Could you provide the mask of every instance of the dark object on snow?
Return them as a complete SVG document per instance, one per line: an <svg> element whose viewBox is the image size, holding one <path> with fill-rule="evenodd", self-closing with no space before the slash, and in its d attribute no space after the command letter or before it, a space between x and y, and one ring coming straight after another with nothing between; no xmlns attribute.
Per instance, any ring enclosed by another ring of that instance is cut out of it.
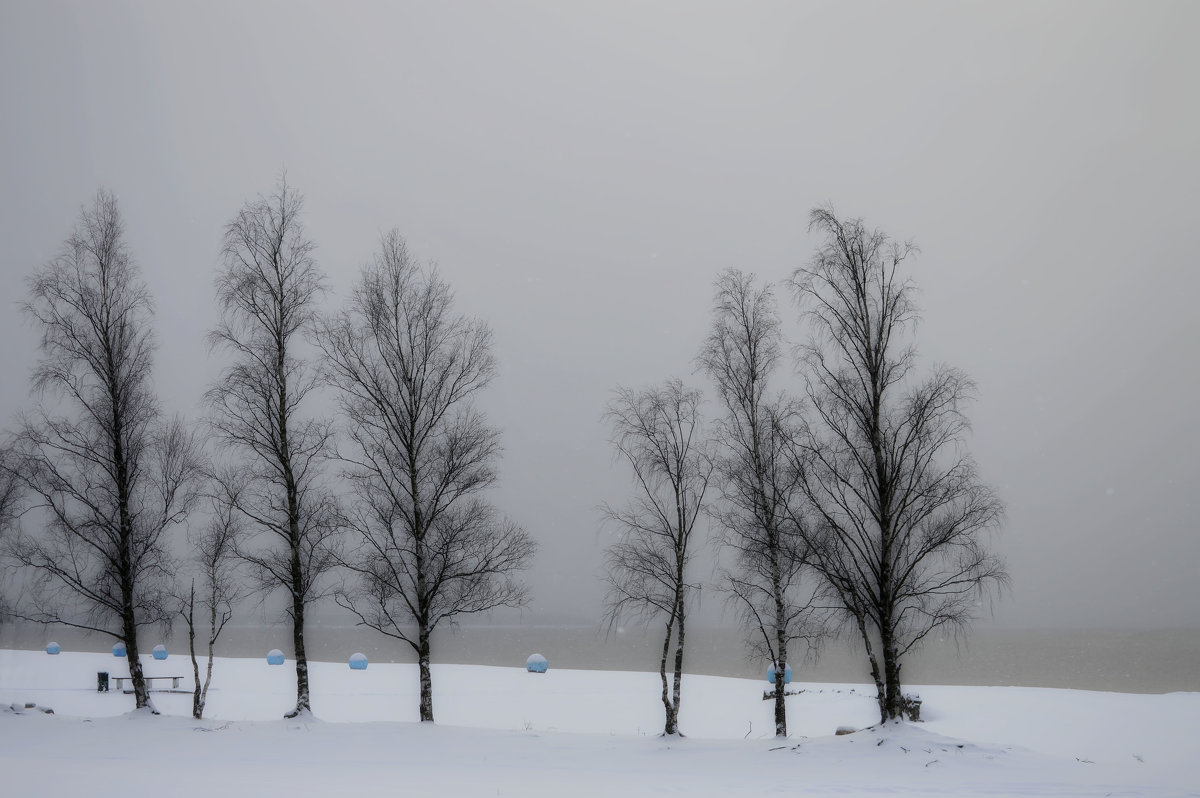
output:
<svg viewBox="0 0 1200 798"><path fill-rule="evenodd" d="M835 731L835 735L840 736L852 734L858 730L854 727L848 726L839 726Z"/></svg>
<svg viewBox="0 0 1200 798"><path fill-rule="evenodd" d="M920 714L922 701L918 695L912 694L903 694L901 701L901 711L902 715L912 721L920 721Z"/></svg>
<svg viewBox="0 0 1200 798"><path fill-rule="evenodd" d="M97 672L97 692L109 692L109 672Z"/></svg>

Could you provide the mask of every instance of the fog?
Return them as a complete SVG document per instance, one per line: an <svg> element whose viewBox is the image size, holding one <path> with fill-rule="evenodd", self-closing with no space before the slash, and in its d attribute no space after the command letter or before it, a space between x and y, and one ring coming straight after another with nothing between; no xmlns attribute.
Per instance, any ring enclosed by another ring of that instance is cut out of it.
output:
<svg viewBox="0 0 1200 798"><path fill-rule="evenodd" d="M616 385L639 386L674 376L703 386L693 362L708 324L713 277L730 266L779 282L810 258L817 243L807 230L808 210L824 202L922 247L909 272L921 289L922 323L915 336L925 364L947 362L965 369L979 384L970 449L1009 510L994 546L1008 559L1012 589L983 614L985 623L1015 627L1194 627L1200 624L1200 536L1196 520L1198 343L1200 339L1200 132L1197 3L338 3L0 3L0 423L9 428L28 396L37 337L18 311L27 276L52 257L99 186L118 196L132 249L157 303L157 383L165 409L199 418L201 393L220 367L202 339L217 317L212 288L223 226L247 198L271 190L282 169L307 198L305 218L337 307L386 230L394 227L454 285L459 310L488 320L494 331L500 376L480 401L506 445L496 502L539 540L526 622L593 621L600 615L602 532L597 505L628 496L631 486L608 444L601 413ZM788 336L798 342L805 331L781 290ZM709 595L703 610L716 620L721 601Z"/></svg>

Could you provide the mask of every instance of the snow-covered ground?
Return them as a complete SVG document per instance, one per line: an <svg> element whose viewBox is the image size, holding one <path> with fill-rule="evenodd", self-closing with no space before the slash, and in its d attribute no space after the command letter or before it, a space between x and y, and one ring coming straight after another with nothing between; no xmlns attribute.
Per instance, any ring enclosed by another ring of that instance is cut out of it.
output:
<svg viewBox="0 0 1200 798"><path fill-rule="evenodd" d="M663 739L657 674L556 669L531 675L522 667L434 666L436 726L418 724L416 666L371 664L366 671L351 671L345 663L310 663L315 719L280 720L294 700L294 668L248 659L218 659L205 720L190 719L190 694L154 693L161 717L132 713L132 695L95 693L96 671L124 674L123 662L108 655L0 650L0 707L32 703L55 710L53 715L30 709L0 711L0 795L133 795L152 792L173 796L304 795L549 795L587 796L690 795L1200 795L1200 693L1140 695L1016 687L912 687L923 697L925 722L867 729L877 718L873 697L866 685L791 684L788 741L772 736L771 703L761 700L766 681L700 676L685 677L681 725L687 739ZM182 675L190 686L190 662L174 654L166 662L145 658L147 675ZM839 725L861 728L856 734L833 736Z"/></svg>

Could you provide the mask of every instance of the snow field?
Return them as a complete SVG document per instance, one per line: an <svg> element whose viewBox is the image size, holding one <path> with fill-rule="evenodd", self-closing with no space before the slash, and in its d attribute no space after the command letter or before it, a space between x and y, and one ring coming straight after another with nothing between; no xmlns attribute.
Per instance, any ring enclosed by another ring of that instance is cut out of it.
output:
<svg viewBox="0 0 1200 798"><path fill-rule="evenodd" d="M509 668L451 665L433 666L436 726L417 724L417 666L382 663L354 672L344 663L310 663L315 719L280 720L294 702L294 667L270 667L264 659L217 659L205 721L190 719L190 693L154 693L162 718L132 712L132 695L95 693L96 671L124 676L123 661L101 654L0 651L0 707L31 702L54 708L56 714L0 712L0 762L7 796L43 792L48 780L65 794L124 795L123 783L170 785L169 794L183 796L240 795L285 790L294 795L514 795L565 793L571 795L933 795L1200 795L1200 693L1138 695L1017 687L919 687L926 722L865 730L878 718L871 690L860 685L792 683L787 742L774 739L767 681L685 676L681 721L687 739L662 739L658 674L552 669L546 674L529 674L520 662ZM190 675L190 662L174 654L167 662L143 658L148 675ZM841 724L863 729L854 735L832 736Z"/></svg>

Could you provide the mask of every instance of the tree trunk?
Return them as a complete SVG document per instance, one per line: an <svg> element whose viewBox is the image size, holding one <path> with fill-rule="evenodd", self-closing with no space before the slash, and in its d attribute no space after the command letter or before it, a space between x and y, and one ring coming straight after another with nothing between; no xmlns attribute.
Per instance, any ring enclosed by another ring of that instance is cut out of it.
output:
<svg viewBox="0 0 1200 798"><path fill-rule="evenodd" d="M207 692L211 683L213 668L213 659L215 638L210 638L208 649L208 657L205 680L200 697L199 714L195 717L200 718L202 715L206 704Z"/></svg>
<svg viewBox="0 0 1200 798"><path fill-rule="evenodd" d="M881 636L881 642L883 649L884 678L886 719L891 720L903 717L902 690L900 680L900 673L901 665L898 654L894 635L892 629L886 629Z"/></svg>
<svg viewBox="0 0 1200 798"><path fill-rule="evenodd" d="M150 700L138 652L137 627L133 601L132 587L127 579L122 579L122 638L125 646L132 687L135 697L135 708L140 709L149 707L154 714L158 714ZM124 574L130 573L130 568L125 566L127 559L127 541L123 541L122 556L122 570Z"/></svg>
<svg viewBox="0 0 1200 798"><path fill-rule="evenodd" d="M203 713L203 702L197 657L195 647L194 606L194 582L193 582L187 607L188 612L184 619L188 628L189 654L193 672L194 685L193 696L193 717L201 720Z"/></svg>
<svg viewBox="0 0 1200 798"><path fill-rule="evenodd" d="M295 717L303 713L311 713L308 669L304 639L304 601L298 596L293 594L292 616L293 620L293 641L296 663L297 691L297 701L295 709L284 716L290 718Z"/></svg>
<svg viewBox="0 0 1200 798"><path fill-rule="evenodd" d="M296 487L290 468L290 456L288 456L285 442L284 457L287 461L286 469L289 518L290 565L290 589L292 601L293 643L296 665L297 689L297 702L294 710L284 717L294 717L304 713L311 713L308 667L304 639L305 601L303 590L305 576L300 559L299 511ZM286 435L286 426L281 413L281 429Z"/></svg>
<svg viewBox="0 0 1200 798"><path fill-rule="evenodd" d="M134 571L132 545L132 523L128 512L127 493L127 473L123 457L123 450L119 442L115 447L115 458L118 465L118 483L120 526L119 578L121 585L121 611L122 633L137 710L149 707L154 714L159 714L150 701L138 652L137 623L132 583Z"/></svg>
<svg viewBox="0 0 1200 798"><path fill-rule="evenodd" d="M870 667L871 675L877 690L877 701L880 713L880 722L883 723L887 721L886 689L882 674L872 641L871 635L864 618L856 614L855 618L865 649Z"/></svg>
<svg viewBox="0 0 1200 798"><path fill-rule="evenodd" d="M883 723L887 721L888 717L887 710L886 689L877 658L873 652L869 642L867 645L871 675L877 690L877 702L880 713L880 722Z"/></svg>
<svg viewBox="0 0 1200 798"><path fill-rule="evenodd" d="M205 679L202 687L200 687L198 670L196 666L195 657L193 652L193 664L198 692L196 705L194 709L194 717L198 719L202 718L204 709L206 704L207 692L211 683L213 665L215 641L218 633L217 618L217 597L215 586L209 597L210 617L207 651L207 662ZM214 574L214 586L216 578Z"/></svg>
<svg viewBox="0 0 1200 798"><path fill-rule="evenodd" d="M419 626L418 660L420 676L420 722L434 722L432 695L432 685L430 665L430 631L423 621Z"/></svg>
<svg viewBox="0 0 1200 798"><path fill-rule="evenodd" d="M194 631L189 628L189 648L193 672L194 683L193 698L193 707L192 711L194 720L203 718L204 700L200 678L199 669L194 644Z"/></svg>
<svg viewBox="0 0 1200 798"><path fill-rule="evenodd" d="M407 460L410 496L413 500L412 532L415 546L414 562L418 633L418 644L417 648L420 686L420 698L419 713L421 722L434 722L432 699L432 682L430 668L430 644L429 611L431 600L427 582L425 551L425 536L428 531L423 516L420 500L419 471L416 448L408 447ZM411 440L417 440L417 420L414 414L410 419L408 430Z"/></svg>
<svg viewBox="0 0 1200 798"><path fill-rule="evenodd" d="M771 552L772 580L775 608L776 658L775 669L775 703L774 712L776 737L787 738L787 731L785 683L787 663L787 621L783 594L782 579L777 558L776 546L772 546ZM776 540L777 533L772 535L772 540Z"/></svg>
<svg viewBox="0 0 1200 798"><path fill-rule="evenodd" d="M150 700L138 652L137 631L130 611L123 614L123 639L126 649L126 656L135 697L135 706L139 709L149 707L154 714L158 714Z"/></svg>
<svg viewBox="0 0 1200 798"><path fill-rule="evenodd" d="M290 549L290 572L288 585L292 600L293 644L296 663L297 689L297 702L294 710L284 715L288 718L311 712L308 670L304 639L305 593L306 576L300 557L301 534L299 493L291 456L291 440L289 429L288 379L286 365L287 339L284 335L282 318L278 318L275 333L275 375L277 395L276 424L280 446L278 454L278 461L283 473L287 506L288 542ZM280 305L275 311L281 315L284 309Z"/></svg>
<svg viewBox="0 0 1200 798"><path fill-rule="evenodd" d="M787 664L785 656L781 655L775 665L774 713L776 736L786 738L787 732L785 680ZM781 636L781 645L786 645Z"/></svg>
<svg viewBox="0 0 1200 798"><path fill-rule="evenodd" d="M685 616L682 603L679 608L678 633L674 665L672 721L675 728L675 734L683 736L678 727L678 719L681 702L681 684L685 636Z"/></svg>
<svg viewBox="0 0 1200 798"><path fill-rule="evenodd" d="M664 736L672 735L677 733L677 717L669 693L669 685L667 675L667 665L670 647L674 629L675 615L673 612L667 621L660 662L661 698L664 708L665 715Z"/></svg>

